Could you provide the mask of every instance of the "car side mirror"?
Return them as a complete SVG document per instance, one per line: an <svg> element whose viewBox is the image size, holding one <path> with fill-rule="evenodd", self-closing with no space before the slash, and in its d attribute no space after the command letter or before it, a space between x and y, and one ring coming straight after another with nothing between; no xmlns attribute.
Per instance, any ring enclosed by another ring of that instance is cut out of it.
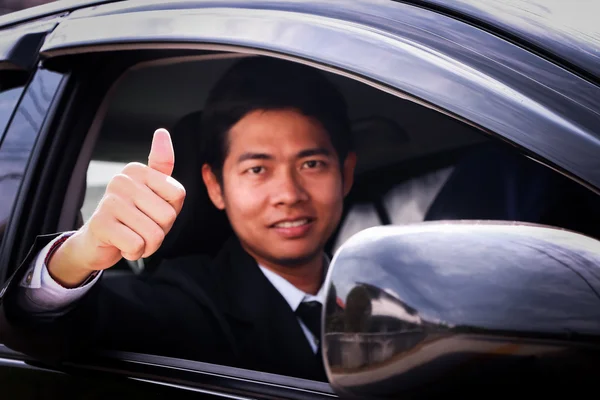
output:
<svg viewBox="0 0 600 400"><path fill-rule="evenodd" d="M596 388L600 369L600 241L573 232L536 225L495 222L465 221L449 221L400 226L386 226L371 228L354 235L334 255L326 281L328 292L324 313L323 346L325 367L332 386L341 397L377 399L404 398L454 394L469 395L522 393L529 388L539 394L543 392L554 393L559 389L579 390L584 386Z"/></svg>

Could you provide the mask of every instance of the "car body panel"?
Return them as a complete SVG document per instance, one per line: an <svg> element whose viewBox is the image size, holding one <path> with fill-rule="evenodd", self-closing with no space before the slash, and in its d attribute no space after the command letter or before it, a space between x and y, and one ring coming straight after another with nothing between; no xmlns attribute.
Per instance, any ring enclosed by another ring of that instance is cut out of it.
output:
<svg viewBox="0 0 600 400"><path fill-rule="evenodd" d="M54 18L80 8L91 7L95 5L104 4L114 1L123 1L121 0L63 0L59 1L54 1L41 5L20 10L0 16L0 29L1 29L28 22L33 20L48 19Z"/></svg>
<svg viewBox="0 0 600 400"><path fill-rule="evenodd" d="M413 2L431 6L435 6L469 18L473 23L492 28L496 31L514 37L530 46L535 50L550 56L555 59L561 59L567 67L572 67L600 84L600 26L597 19L600 14L600 2L593 0L581 0L576 2L543 0L452 0L422 0Z"/></svg>
<svg viewBox="0 0 600 400"><path fill-rule="evenodd" d="M158 356L125 352L104 352L87 358L85 363L66 363L55 369L41 366L31 359L0 344L0 384L5 377L2 372L6 367L21 370L16 376L28 376L45 390L54 394L66 390L74 384L83 386L90 395L93 391L95 398L109 398L113 388L129 392L137 399L143 393L153 395L152 388L165 388L165 394L175 395L174 399L179 399L178 394L204 394L211 398L218 397L237 399L263 399L281 398L297 400L320 399L333 399L338 398L329 384L273 374L263 373L205 363ZM3 393L17 394L17 389L33 384L17 379L10 379L5 382ZM94 389L94 385L107 379L111 384L108 388ZM119 376L126 376L129 382L113 380ZM132 382L138 381L144 385L133 386ZM132 386L138 391L132 393ZM185 399L196 398L185 396ZM81 398L89 398L82 394Z"/></svg>
<svg viewBox="0 0 600 400"><path fill-rule="evenodd" d="M170 2L162 5L152 2L133 1L102 6L92 12L73 15L62 22L48 37L40 52L45 58L114 48L151 47L205 48L211 46L235 46L234 50L250 52L260 50L340 69L401 92L494 133L548 160L550 165L572 174L590 187L600 189L600 158L596 156L600 147L600 88L560 67L496 36L455 19L413 6L391 2L367 10L367 2L355 2L343 7L292 12L290 3L286 3L284 11L276 10L275 2L266 10L245 7L239 2L217 2L220 7L212 7L216 2ZM160 10L147 11L150 6Z"/></svg>
<svg viewBox="0 0 600 400"><path fill-rule="evenodd" d="M445 0L403 0L402 2L441 11L468 21L474 25L488 29L541 53L560 60L563 65L574 68L600 83L600 31L594 18L600 11L600 4L594 0L583 0L572 6L570 3L539 0L458 0L449 2ZM130 8L131 1L115 0L64 0L59 2L52 2L16 12L0 17L0 28L34 19L69 13L80 10L89 15L109 12L104 7L100 12L97 7L110 3L120 3L117 7ZM292 9L300 7L306 10L316 10L321 7L327 8L338 3L350 4L344 0L328 1L307 1L289 0L282 2L248 0L243 2L245 7L262 8L275 7L279 9ZM367 9L383 7L392 0L370 0ZM217 5L227 6L232 1L204 0L206 6ZM149 0L145 9L155 9L168 3Z"/></svg>

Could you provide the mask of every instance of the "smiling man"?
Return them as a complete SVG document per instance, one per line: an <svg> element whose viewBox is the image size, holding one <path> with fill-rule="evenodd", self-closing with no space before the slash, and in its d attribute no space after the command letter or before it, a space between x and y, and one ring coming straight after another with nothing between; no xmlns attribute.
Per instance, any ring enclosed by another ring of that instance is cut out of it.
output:
<svg viewBox="0 0 600 400"><path fill-rule="evenodd" d="M214 259L195 255L166 262L149 278L128 277L104 279L102 271L115 265L123 257L131 261L152 255L159 247L181 210L186 189L171 177L175 160L169 132L156 130L147 165L132 162L109 182L105 195L90 220L79 230L39 239L18 278L9 284L3 299L0 331L2 342L13 348L50 362L72 358L91 348L104 347L187 358L312 379L326 380L319 346L320 318L325 292L323 281L328 262L323 249L341 219L344 197L351 188L355 163L345 102L332 84L313 68L269 58L250 58L235 64L213 88L203 112L202 134L204 163L197 179L203 179L213 204L225 212L235 233Z"/></svg>

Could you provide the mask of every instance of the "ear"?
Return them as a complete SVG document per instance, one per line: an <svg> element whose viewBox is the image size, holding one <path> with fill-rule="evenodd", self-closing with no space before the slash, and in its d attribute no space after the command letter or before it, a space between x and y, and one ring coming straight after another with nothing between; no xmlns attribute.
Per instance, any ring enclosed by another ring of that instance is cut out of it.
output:
<svg viewBox="0 0 600 400"><path fill-rule="evenodd" d="M351 189L353 184L355 168L356 167L357 157L355 152L349 152L346 157L344 162L342 174L343 174L343 183L344 197L347 196Z"/></svg>
<svg viewBox="0 0 600 400"><path fill-rule="evenodd" d="M215 206L220 210L225 210L225 204L221 185L213 172L211 168L208 164L204 164L202 168L202 177L208 192L209 197Z"/></svg>

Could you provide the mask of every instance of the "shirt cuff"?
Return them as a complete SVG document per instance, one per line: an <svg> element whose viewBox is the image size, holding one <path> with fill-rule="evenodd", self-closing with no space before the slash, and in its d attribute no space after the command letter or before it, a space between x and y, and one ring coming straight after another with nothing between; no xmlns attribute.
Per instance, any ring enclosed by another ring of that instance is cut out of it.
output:
<svg viewBox="0 0 600 400"><path fill-rule="evenodd" d="M43 248L37 256L21 283L20 286L24 288L25 302L24 307L33 312L57 311L66 307L74 303L84 296L91 287L97 282L101 275L101 271L94 274L80 286L75 288L65 288L55 281L50 275L45 262L50 251L56 248L55 245L66 237L72 234L72 232L68 232L56 238Z"/></svg>

